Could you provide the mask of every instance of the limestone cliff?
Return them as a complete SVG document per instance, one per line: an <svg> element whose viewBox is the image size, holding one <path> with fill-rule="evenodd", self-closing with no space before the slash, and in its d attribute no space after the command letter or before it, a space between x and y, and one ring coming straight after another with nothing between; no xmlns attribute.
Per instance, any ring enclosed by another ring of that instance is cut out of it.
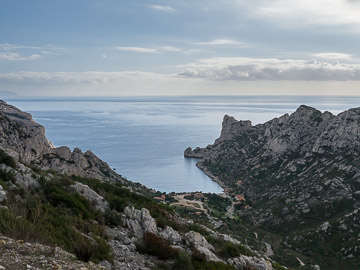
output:
<svg viewBox="0 0 360 270"><path fill-rule="evenodd" d="M226 115L224 118L221 135L213 144L205 148L185 149L185 156L202 158L197 165L214 178L220 180L233 189L234 194L243 194L249 207L240 213L242 219L273 232L280 232L287 235L284 244L290 246L296 245L297 249L309 253L311 249L323 252L331 252L340 256L360 257L360 249L352 250L343 246L349 245L358 246L353 235L360 233L359 227L355 221L360 219L359 213L360 199L360 108L350 109L335 116L329 112L321 112L313 108L303 105L290 115L286 114L262 124L254 126L248 121L238 121ZM326 221L331 225L332 231L319 229ZM335 242L334 235L340 236ZM349 222L350 215L354 222ZM329 241L325 246L324 241Z"/></svg>
<svg viewBox="0 0 360 270"><path fill-rule="evenodd" d="M44 170L54 170L58 172L70 175L74 174L79 176L95 178L108 181L124 181L121 176L117 174L109 167L107 163L103 161L90 151L83 153L80 149L76 148L72 151L66 146L56 148L45 136L45 128L41 125L35 122L30 114L22 111L15 107L10 105L5 102L0 100L0 148L8 151L11 150L16 159L21 159L23 162L37 166Z"/></svg>

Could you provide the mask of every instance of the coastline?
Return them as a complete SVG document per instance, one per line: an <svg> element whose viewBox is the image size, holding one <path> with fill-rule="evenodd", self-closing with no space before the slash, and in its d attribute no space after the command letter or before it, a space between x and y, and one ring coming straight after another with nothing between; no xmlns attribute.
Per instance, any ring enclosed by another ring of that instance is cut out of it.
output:
<svg viewBox="0 0 360 270"><path fill-rule="evenodd" d="M201 160L196 163L196 166L206 174L210 179L218 184L223 190L224 191L221 193L226 193L224 189L228 187L219 179L219 177L213 175L205 166L201 164Z"/></svg>

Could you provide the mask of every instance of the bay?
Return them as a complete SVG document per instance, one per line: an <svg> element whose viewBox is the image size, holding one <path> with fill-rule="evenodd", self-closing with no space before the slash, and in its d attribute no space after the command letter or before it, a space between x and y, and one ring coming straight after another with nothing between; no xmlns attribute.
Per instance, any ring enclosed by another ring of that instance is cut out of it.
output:
<svg viewBox="0 0 360 270"><path fill-rule="evenodd" d="M85 151L89 149L105 161L120 174L128 179L165 192L182 192L199 191L215 193L219 193L223 190L194 165L198 160L183 158L183 152L189 146L194 147L199 146L203 147L213 142L220 135L222 118L226 114L234 116L237 120L251 120L253 124L263 123L275 117L294 112L299 105L304 104L314 107L322 111L328 110L335 114L347 109L360 106L360 97L313 96L194 96L192 97L95 97L61 98L48 97L40 98L19 98L6 100L11 104L16 106L22 110L31 113L36 121L45 126L47 138L57 146L67 145L71 148L77 147Z"/></svg>

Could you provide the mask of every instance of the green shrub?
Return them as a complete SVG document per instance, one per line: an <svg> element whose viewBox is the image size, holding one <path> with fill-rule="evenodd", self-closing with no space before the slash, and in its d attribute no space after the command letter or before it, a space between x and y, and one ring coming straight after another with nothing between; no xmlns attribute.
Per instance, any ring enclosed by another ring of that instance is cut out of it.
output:
<svg viewBox="0 0 360 270"><path fill-rule="evenodd" d="M171 247L165 239L155 234L150 232L146 232L144 236L143 241L145 246L145 250L141 250L141 248L139 251L147 254L155 256L160 259L162 260L166 260L175 258L177 255L177 251Z"/></svg>
<svg viewBox="0 0 360 270"><path fill-rule="evenodd" d="M217 253L222 257L229 258L233 258L239 256L241 254L240 251L237 246L232 243L228 242L226 242Z"/></svg>
<svg viewBox="0 0 360 270"><path fill-rule="evenodd" d="M11 168L16 168L16 163L14 159L10 156L5 153L1 148L0 150L0 163L6 164L8 166L13 167Z"/></svg>
<svg viewBox="0 0 360 270"><path fill-rule="evenodd" d="M15 181L15 177L14 173L5 171L5 170L0 169L0 179L5 182L10 182L10 180L13 184Z"/></svg>
<svg viewBox="0 0 360 270"><path fill-rule="evenodd" d="M97 250L97 246L93 243L92 243L84 237L81 237L72 242L72 247L75 254L78 259L84 261L84 262L88 262L93 256L96 250Z"/></svg>
<svg viewBox="0 0 360 270"><path fill-rule="evenodd" d="M172 270L194 270L194 268L192 264L192 261L191 256L190 256L186 253L182 252L178 252L177 258L172 266Z"/></svg>
<svg viewBox="0 0 360 270"><path fill-rule="evenodd" d="M273 269L276 270L286 270L288 269L275 262L273 262L272 265Z"/></svg>
<svg viewBox="0 0 360 270"><path fill-rule="evenodd" d="M219 262L207 262L205 261L201 262L197 261L193 261L193 263L194 269L199 270L236 270L236 268L227 264L226 264Z"/></svg>

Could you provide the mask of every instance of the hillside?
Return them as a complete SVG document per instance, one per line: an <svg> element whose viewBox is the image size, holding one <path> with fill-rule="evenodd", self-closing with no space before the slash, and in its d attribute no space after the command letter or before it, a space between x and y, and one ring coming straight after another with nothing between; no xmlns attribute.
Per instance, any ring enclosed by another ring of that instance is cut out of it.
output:
<svg viewBox="0 0 360 270"><path fill-rule="evenodd" d="M238 121L227 115L223 119L221 135L213 144L204 148L186 149L184 155L188 157L202 158L196 165L228 189L230 195L241 194L244 199L243 209L237 213L239 218L246 223L281 236L281 246L291 248L318 261L326 269L348 269L358 269L360 256L359 228L360 214L360 108L350 109L335 116L329 112L321 112L313 108L303 105L290 115L286 114L262 124L253 126L250 121Z"/></svg>
<svg viewBox="0 0 360 270"><path fill-rule="evenodd" d="M164 194L149 189L139 184L124 179L90 151L84 153L79 149L71 150L66 147L55 148L45 136L44 127L34 121L30 115L0 100L0 250L0 269L183 269L258 269L262 270L283 269L272 257L271 248L255 237L252 231L237 225L233 225L239 233L232 234L225 223L219 230L212 224L217 218L207 215L202 215L168 206L167 200L174 202L177 195L171 196L165 194L163 203L156 202L153 198ZM206 198L215 210L221 198L216 195L207 194Z"/></svg>

